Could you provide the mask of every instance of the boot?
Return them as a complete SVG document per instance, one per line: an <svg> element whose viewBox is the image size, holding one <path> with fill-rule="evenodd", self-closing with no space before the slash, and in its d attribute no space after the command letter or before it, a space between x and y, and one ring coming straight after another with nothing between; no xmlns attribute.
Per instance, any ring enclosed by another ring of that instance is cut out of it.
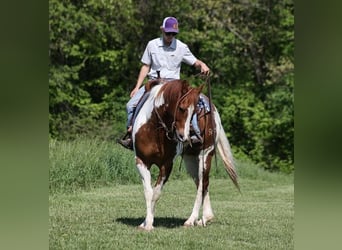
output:
<svg viewBox="0 0 342 250"><path fill-rule="evenodd" d="M199 143L203 144L203 139L200 135L196 134L194 136L193 134L190 138L192 143L194 144Z"/></svg>
<svg viewBox="0 0 342 250"><path fill-rule="evenodd" d="M121 139L118 139L117 142L118 143L124 147L128 149L133 150L133 142L131 137L131 133L129 132L127 132L125 136Z"/></svg>

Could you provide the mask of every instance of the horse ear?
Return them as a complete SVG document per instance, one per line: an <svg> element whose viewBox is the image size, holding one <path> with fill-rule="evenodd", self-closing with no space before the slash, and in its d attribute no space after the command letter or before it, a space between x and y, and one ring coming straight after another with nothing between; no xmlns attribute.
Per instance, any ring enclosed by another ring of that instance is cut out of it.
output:
<svg viewBox="0 0 342 250"><path fill-rule="evenodd" d="M206 84L202 84L198 87L197 88L198 92L201 93L205 85Z"/></svg>
<svg viewBox="0 0 342 250"><path fill-rule="evenodd" d="M186 80L182 80L181 82L182 86L182 92L181 90L182 94L183 95L188 92L188 91L190 87L187 81Z"/></svg>

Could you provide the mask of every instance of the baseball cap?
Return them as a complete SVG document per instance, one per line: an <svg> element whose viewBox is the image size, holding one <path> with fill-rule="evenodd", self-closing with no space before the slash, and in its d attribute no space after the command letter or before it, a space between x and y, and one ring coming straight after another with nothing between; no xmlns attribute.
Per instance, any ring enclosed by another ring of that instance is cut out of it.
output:
<svg viewBox="0 0 342 250"><path fill-rule="evenodd" d="M178 27L178 22L176 18L174 17L166 17L166 19L165 17L163 21L162 28L163 28L165 32L173 32L177 33L179 32Z"/></svg>

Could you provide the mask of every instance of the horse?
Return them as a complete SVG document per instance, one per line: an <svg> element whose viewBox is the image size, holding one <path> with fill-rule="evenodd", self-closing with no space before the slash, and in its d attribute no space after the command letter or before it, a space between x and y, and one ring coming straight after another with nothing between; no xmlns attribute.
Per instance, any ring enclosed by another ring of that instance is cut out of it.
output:
<svg viewBox="0 0 342 250"><path fill-rule="evenodd" d="M234 184L239 190L239 185L229 142L222 126L219 114L214 104L208 115L203 109L199 111L196 107L204 84L198 87L191 87L186 80L173 80L160 85L158 79L146 83L145 87L149 95L136 117L133 124L132 136L136 167L141 177L144 189L144 195L146 203L146 218L137 228L149 231L153 229L153 224L156 204L161 195L162 189L170 176L175 158L181 155L188 173L192 176L197 187L197 192L192 212L189 218L185 221L184 226L189 227L198 225L205 226L214 218L209 196L209 174L211 166L211 161L217 147L224 164L225 168ZM203 142L191 143L190 135L191 129L191 118L195 112L198 112L198 124L201 131ZM159 173L154 187L152 187L150 170L153 164L159 167ZM203 205L202 217L199 219L200 210Z"/></svg>

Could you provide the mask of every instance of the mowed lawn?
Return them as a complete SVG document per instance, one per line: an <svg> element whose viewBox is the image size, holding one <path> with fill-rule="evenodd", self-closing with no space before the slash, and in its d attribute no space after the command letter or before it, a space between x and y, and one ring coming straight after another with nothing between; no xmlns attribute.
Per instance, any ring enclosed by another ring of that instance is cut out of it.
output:
<svg viewBox="0 0 342 250"><path fill-rule="evenodd" d="M207 227L200 227L186 228L181 226L191 213L196 193L195 186L190 178L185 180L170 180L164 188L156 209L155 228L152 232L141 231L136 228L144 219L146 211L142 185L133 184L129 185L116 185L71 193L56 193L49 196L50 227L49 232L49 249L192 249L294 249L294 194L293 177L280 177L276 174L271 174L266 178L257 179L241 178L240 182L242 194L238 192L228 178L211 178L210 187L211 200L215 218Z"/></svg>

